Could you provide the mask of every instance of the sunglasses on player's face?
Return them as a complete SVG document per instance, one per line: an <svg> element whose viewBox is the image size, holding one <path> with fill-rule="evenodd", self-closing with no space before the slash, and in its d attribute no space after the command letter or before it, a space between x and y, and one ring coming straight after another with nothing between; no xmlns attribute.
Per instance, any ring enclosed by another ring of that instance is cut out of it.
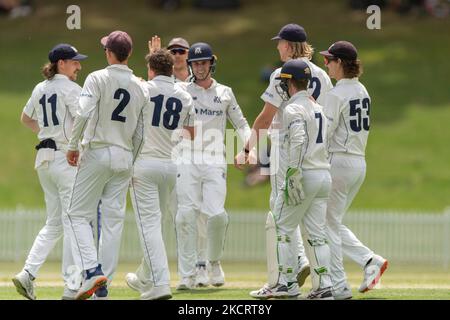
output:
<svg viewBox="0 0 450 320"><path fill-rule="evenodd" d="M182 55L186 53L187 51L186 49L180 48L173 48L175 49L170 49L171 54L174 55L178 54Z"/></svg>

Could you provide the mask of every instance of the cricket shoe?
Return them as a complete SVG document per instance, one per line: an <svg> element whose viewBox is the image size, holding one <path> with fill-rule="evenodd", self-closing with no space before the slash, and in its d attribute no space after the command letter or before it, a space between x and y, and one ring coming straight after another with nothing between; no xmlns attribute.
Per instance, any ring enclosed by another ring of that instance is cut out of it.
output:
<svg viewBox="0 0 450 320"><path fill-rule="evenodd" d="M81 287L78 292L75 298L77 300L85 300L90 298L99 288L107 285L107 277L103 273L101 269L101 265L97 265L99 266L93 271L86 271L86 276Z"/></svg>
<svg viewBox="0 0 450 320"><path fill-rule="evenodd" d="M77 290L72 290L65 286L64 289L63 294L61 299L64 300L75 300L75 298L78 292Z"/></svg>
<svg viewBox="0 0 450 320"><path fill-rule="evenodd" d="M209 262L210 271L209 269L209 277L211 285L215 286L216 287L223 286L225 283L225 278L223 270L221 266L220 261Z"/></svg>
<svg viewBox="0 0 450 320"><path fill-rule="evenodd" d="M300 288L303 286L307 278L310 274L310 266L309 264L305 264L301 266L300 266L296 277L298 286Z"/></svg>
<svg viewBox="0 0 450 320"><path fill-rule="evenodd" d="M125 280L127 284L131 289L136 291L142 294L143 293L151 290L153 286L152 282L145 283L141 281L135 273L127 273L125 277Z"/></svg>
<svg viewBox="0 0 450 320"><path fill-rule="evenodd" d="M299 286L297 282L291 282L293 283L288 283L288 287L287 285L288 290L288 294L289 298L294 298L300 295L300 291Z"/></svg>
<svg viewBox="0 0 450 320"><path fill-rule="evenodd" d="M103 286L99 288L98 288L92 296L91 299L94 300L108 300L108 291L107 286Z"/></svg>
<svg viewBox="0 0 450 320"><path fill-rule="evenodd" d="M149 291L142 293L140 297L141 300L164 300L171 299L172 297L171 290L169 285L164 285L160 286L156 286L152 287Z"/></svg>
<svg viewBox="0 0 450 320"><path fill-rule="evenodd" d="M176 290L190 290L194 288L195 284L195 276L190 276L192 277L183 277L178 284L176 288Z"/></svg>
<svg viewBox="0 0 450 320"><path fill-rule="evenodd" d="M208 273L205 265L197 265L196 275L195 284L196 287L206 287L210 284L209 283Z"/></svg>
<svg viewBox="0 0 450 320"><path fill-rule="evenodd" d="M311 300L334 300L334 298L332 292L332 287L328 287L324 288L315 290L311 290L306 299Z"/></svg>
<svg viewBox="0 0 450 320"><path fill-rule="evenodd" d="M265 284L262 288L258 290L252 291L249 293L251 297L258 299L262 299L279 298L286 298L290 297L288 290L288 288L286 285L278 284L272 287L271 287L267 284Z"/></svg>
<svg viewBox="0 0 450 320"><path fill-rule="evenodd" d="M364 269L364 279L359 289L359 292L363 293L374 288L379 281L382 275L386 269L388 265L388 261L382 257L378 255L374 255L367 264Z"/></svg>
<svg viewBox="0 0 450 320"><path fill-rule="evenodd" d="M36 297L34 293L34 280L30 274L26 270L22 270L21 272L15 275L12 279L13 284L16 288L17 292L26 298L32 300L36 300Z"/></svg>
<svg viewBox="0 0 450 320"><path fill-rule="evenodd" d="M352 292L349 286L345 286L337 289L333 289L332 293L335 300L345 300L352 299Z"/></svg>

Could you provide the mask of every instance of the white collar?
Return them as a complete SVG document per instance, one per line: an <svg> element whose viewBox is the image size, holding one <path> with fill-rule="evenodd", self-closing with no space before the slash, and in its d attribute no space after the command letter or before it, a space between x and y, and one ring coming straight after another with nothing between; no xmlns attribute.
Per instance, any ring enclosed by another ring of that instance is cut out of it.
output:
<svg viewBox="0 0 450 320"><path fill-rule="evenodd" d="M174 80L172 76L157 75L159 76L155 76L152 80L156 81L160 81L167 82L174 84L175 81Z"/></svg>
<svg viewBox="0 0 450 320"><path fill-rule="evenodd" d="M131 72L133 71L126 65L122 64L112 64L107 67L107 69L110 68L110 69L112 68L119 69Z"/></svg>
<svg viewBox="0 0 450 320"><path fill-rule="evenodd" d="M348 83L352 83L359 82L359 78L357 77L353 77L355 78L344 78L336 82L336 86Z"/></svg>
<svg viewBox="0 0 450 320"><path fill-rule="evenodd" d="M54 79L66 79L70 80L69 77L63 74L55 74L53 78Z"/></svg>

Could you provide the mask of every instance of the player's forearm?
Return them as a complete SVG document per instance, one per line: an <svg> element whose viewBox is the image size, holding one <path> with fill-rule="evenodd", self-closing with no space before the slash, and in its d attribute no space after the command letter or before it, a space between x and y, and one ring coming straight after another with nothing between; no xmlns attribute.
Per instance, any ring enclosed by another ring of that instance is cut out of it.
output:
<svg viewBox="0 0 450 320"><path fill-rule="evenodd" d="M78 150L78 144L84 132L88 119L88 117L78 116L75 119L74 124L72 130L71 137L68 146L68 150Z"/></svg>
<svg viewBox="0 0 450 320"><path fill-rule="evenodd" d="M254 148L259 140L270 126L272 122L273 118L274 117L269 117L263 114L260 114L255 120L255 121L251 130L250 136L246 143L244 147L244 149L250 150Z"/></svg>
<svg viewBox="0 0 450 320"><path fill-rule="evenodd" d="M305 136L306 134L303 122L297 121L290 124L289 137L290 135L289 155L288 168L300 168L301 165L302 151L303 144L305 143Z"/></svg>
<svg viewBox="0 0 450 320"><path fill-rule="evenodd" d="M35 133L39 133L40 129L38 123L38 121L33 119L25 114L26 113L22 113L21 117L21 121L23 125L29 128Z"/></svg>

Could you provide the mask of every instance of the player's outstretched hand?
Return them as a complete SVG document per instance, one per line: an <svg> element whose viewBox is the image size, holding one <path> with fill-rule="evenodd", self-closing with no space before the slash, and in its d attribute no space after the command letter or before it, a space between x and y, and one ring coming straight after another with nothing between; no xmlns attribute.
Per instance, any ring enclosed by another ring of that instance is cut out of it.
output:
<svg viewBox="0 0 450 320"><path fill-rule="evenodd" d="M234 160L234 164L235 168L240 169L238 170L243 170L243 169L245 165L248 161L248 156L244 153L246 152L242 151L235 156Z"/></svg>
<svg viewBox="0 0 450 320"><path fill-rule="evenodd" d="M79 157L79 151L69 150L66 155L67 160L69 164L69 165L73 166L77 166Z"/></svg>
<svg viewBox="0 0 450 320"><path fill-rule="evenodd" d="M148 41L148 46L150 55L156 51L161 49L161 40L159 36L155 35L156 36L153 36L151 40Z"/></svg>

